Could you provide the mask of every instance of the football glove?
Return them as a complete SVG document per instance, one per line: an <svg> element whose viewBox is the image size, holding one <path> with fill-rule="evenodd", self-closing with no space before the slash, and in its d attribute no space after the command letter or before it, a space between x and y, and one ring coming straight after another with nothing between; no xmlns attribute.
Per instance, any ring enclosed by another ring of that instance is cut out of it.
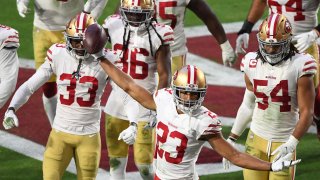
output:
<svg viewBox="0 0 320 180"><path fill-rule="evenodd" d="M19 15L23 18L27 17L26 16L27 11L28 13L28 9L27 6L22 2L24 1L17 1L17 7Z"/></svg>
<svg viewBox="0 0 320 180"><path fill-rule="evenodd" d="M145 130L151 129L155 127L157 123L157 115L155 111L151 111L150 116L150 120L144 127Z"/></svg>
<svg viewBox="0 0 320 180"><path fill-rule="evenodd" d="M280 158L284 156L289 153L293 153L293 152L296 148L296 147L299 142L295 137L291 135L288 140L288 141L281 145L276 149L273 151L271 155L273 155L277 154L278 155L274 158L273 162L277 161Z"/></svg>
<svg viewBox="0 0 320 180"><path fill-rule="evenodd" d="M127 144L130 145L134 144L136 138L137 130L137 124L135 123L131 123L131 125L126 129L121 132L118 138L118 140L122 140L121 139Z"/></svg>
<svg viewBox="0 0 320 180"><path fill-rule="evenodd" d="M236 59L236 55L233 49L228 40L227 41L220 45L220 46L222 50L222 55L223 63L225 66L229 66L231 67L234 63Z"/></svg>
<svg viewBox="0 0 320 180"><path fill-rule="evenodd" d="M3 126L6 130L9 129L14 128L12 127L17 127L19 126L19 122L17 117L14 111L15 110L7 110L7 113L6 111L5 116L3 122Z"/></svg>
<svg viewBox="0 0 320 180"><path fill-rule="evenodd" d="M314 29L309 32L303 33L293 37L293 42L296 42L295 46L298 50L300 52L304 52L317 40L318 36L317 30L315 29Z"/></svg>
<svg viewBox="0 0 320 180"><path fill-rule="evenodd" d="M222 159L223 168L226 170L227 170L231 167L232 163L228 160L225 158ZM230 136L226 141L234 147L235 147L235 139L231 139Z"/></svg>
<svg viewBox="0 0 320 180"><path fill-rule="evenodd" d="M248 48L249 37L249 33L242 33L244 34L239 34L236 40L236 51L235 49L236 54L244 54L247 52L244 50ZM243 44L243 48L242 46Z"/></svg>
<svg viewBox="0 0 320 180"><path fill-rule="evenodd" d="M271 170L275 172L279 171L283 171L281 170L288 168L297 164L301 162L301 159L295 160L291 160L292 156L292 153L287 154L286 156L282 157L276 161L272 163L271 168Z"/></svg>

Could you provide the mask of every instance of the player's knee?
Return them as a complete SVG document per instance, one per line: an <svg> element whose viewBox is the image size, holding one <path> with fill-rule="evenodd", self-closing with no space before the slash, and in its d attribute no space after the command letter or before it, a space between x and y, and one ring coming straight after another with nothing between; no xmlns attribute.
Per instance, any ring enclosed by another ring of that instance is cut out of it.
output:
<svg viewBox="0 0 320 180"><path fill-rule="evenodd" d="M42 87L43 91L45 97L50 98L57 94L57 86L56 82L49 82L45 83Z"/></svg>
<svg viewBox="0 0 320 180"><path fill-rule="evenodd" d="M127 162L127 158L120 158L110 157L109 160L110 168L110 172L111 180L121 180L125 179L125 170Z"/></svg>
<svg viewBox="0 0 320 180"><path fill-rule="evenodd" d="M136 164L136 165L138 168L139 172L141 176L144 180L152 180L153 178L153 169L152 164L142 165Z"/></svg>

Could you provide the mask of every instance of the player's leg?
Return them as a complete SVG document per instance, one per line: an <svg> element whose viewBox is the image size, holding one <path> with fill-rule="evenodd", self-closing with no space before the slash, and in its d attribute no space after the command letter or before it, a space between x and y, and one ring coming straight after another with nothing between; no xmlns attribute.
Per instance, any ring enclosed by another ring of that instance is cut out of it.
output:
<svg viewBox="0 0 320 180"><path fill-rule="evenodd" d="M144 127L147 123L148 122L141 121L139 122L138 123L138 127L136 140L134 144L134 155L135 163L137 167L139 170L141 177L145 180L152 180L154 175L152 162L153 160L153 151L154 145L152 136L153 134L153 130L151 129L144 129Z"/></svg>
<svg viewBox="0 0 320 180"><path fill-rule="evenodd" d="M245 147L247 155L248 154L258 158L264 160L268 161L267 150L268 142L257 136L251 131L249 131L246 142ZM243 169L243 172L244 180L251 180L255 179L264 180L268 180L269 176L269 172L267 171L260 171L245 169Z"/></svg>
<svg viewBox="0 0 320 180"><path fill-rule="evenodd" d="M305 51L308 53L312 55L315 59L317 61L318 67L317 73L314 77L314 85L316 89L316 95L314 107L314 123L316 126L317 130L317 134L319 141L320 139L320 97L319 82L320 76L319 69L320 71L319 62L319 49L317 44L315 43Z"/></svg>
<svg viewBox="0 0 320 180"><path fill-rule="evenodd" d="M61 179L65 170L69 164L73 155L73 150L69 143L66 142L67 139L71 137L71 135L63 132L52 129L50 133L44 154L43 167L43 179L46 180L57 180Z"/></svg>
<svg viewBox="0 0 320 180"><path fill-rule="evenodd" d="M171 70L172 74L174 74L176 70L180 69L182 67L186 64L186 55L180 55L182 56L178 56L172 57L171 66Z"/></svg>
<svg viewBox="0 0 320 180"><path fill-rule="evenodd" d="M119 134L129 126L129 121L123 120L106 114L106 119L105 117L106 125L105 123L106 141L109 160L111 180L116 180L125 179L125 171L127 163L128 153L128 147L129 147L124 141L120 140L121 141L118 140Z"/></svg>
<svg viewBox="0 0 320 180"><path fill-rule="evenodd" d="M45 58L47 55L47 50L55 43L59 43L64 41L64 36L62 31L53 31L53 32L34 27L33 32L34 54L36 70L37 69L44 63ZM50 123L51 125L55 116L55 115L57 100L57 87L55 82L57 77L53 76L52 76L48 82L43 85L43 97L42 97L45 110Z"/></svg>
<svg viewBox="0 0 320 180"><path fill-rule="evenodd" d="M78 138L75 151L75 159L77 170L77 179L93 180L95 179L98 172L99 165L101 152L101 142L100 133L97 133L93 134L76 137Z"/></svg>
<svg viewBox="0 0 320 180"><path fill-rule="evenodd" d="M294 165L292 168L286 169L282 171L276 172L270 172L269 175L269 180L290 180L295 179L295 171L296 169ZM284 143L274 142L276 143L272 143L271 152L272 152L282 144ZM296 152L294 152L293 155L292 160L296 160ZM272 156L271 157L270 162L272 162L276 155Z"/></svg>

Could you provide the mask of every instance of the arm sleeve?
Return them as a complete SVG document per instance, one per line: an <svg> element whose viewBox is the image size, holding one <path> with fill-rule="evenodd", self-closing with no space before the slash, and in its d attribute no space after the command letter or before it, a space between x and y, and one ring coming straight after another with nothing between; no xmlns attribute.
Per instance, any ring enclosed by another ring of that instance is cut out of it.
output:
<svg viewBox="0 0 320 180"><path fill-rule="evenodd" d="M124 104L124 108L126 112L128 118L130 122L135 122L137 125L137 118L139 114L139 103L133 99L128 95L127 96Z"/></svg>
<svg viewBox="0 0 320 180"><path fill-rule="evenodd" d="M231 132L236 135L241 136L241 135L249 123L252 119L253 110L255 105L255 97L253 92L246 89L244 96L243 101L238 110L236 118L232 128Z"/></svg>
<svg viewBox="0 0 320 180"><path fill-rule="evenodd" d="M25 83L21 85L14 95L13 99L12 99L10 104L9 107L11 107L15 108L16 111L23 105L27 102L31 95L37 90L45 83L49 80L52 74L52 70L50 65L48 61L47 61L42 65L40 67L33 76L30 77Z"/></svg>
<svg viewBox="0 0 320 180"><path fill-rule="evenodd" d="M109 0L88 0L85 5L84 7L84 11L87 12L91 13L92 16L96 19L100 18L99 17L102 13L108 1Z"/></svg>
<svg viewBox="0 0 320 180"><path fill-rule="evenodd" d="M0 57L1 61L0 66L0 109L1 109L10 97L13 92L14 92L16 86L18 75L19 67L19 63L17 53L17 49L12 49L8 50L6 49L2 49L0 53Z"/></svg>

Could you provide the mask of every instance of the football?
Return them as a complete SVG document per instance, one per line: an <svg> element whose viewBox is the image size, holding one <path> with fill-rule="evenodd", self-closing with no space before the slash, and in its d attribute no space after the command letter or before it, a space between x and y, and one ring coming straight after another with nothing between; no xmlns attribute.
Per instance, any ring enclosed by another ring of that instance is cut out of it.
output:
<svg viewBox="0 0 320 180"><path fill-rule="evenodd" d="M85 33L83 43L84 47L89 54L93 54L97 53L102 50L105 46L108 40L108 38L105 31L99 24L95 23L87 27L87 28L85 31Z"/></svg>

